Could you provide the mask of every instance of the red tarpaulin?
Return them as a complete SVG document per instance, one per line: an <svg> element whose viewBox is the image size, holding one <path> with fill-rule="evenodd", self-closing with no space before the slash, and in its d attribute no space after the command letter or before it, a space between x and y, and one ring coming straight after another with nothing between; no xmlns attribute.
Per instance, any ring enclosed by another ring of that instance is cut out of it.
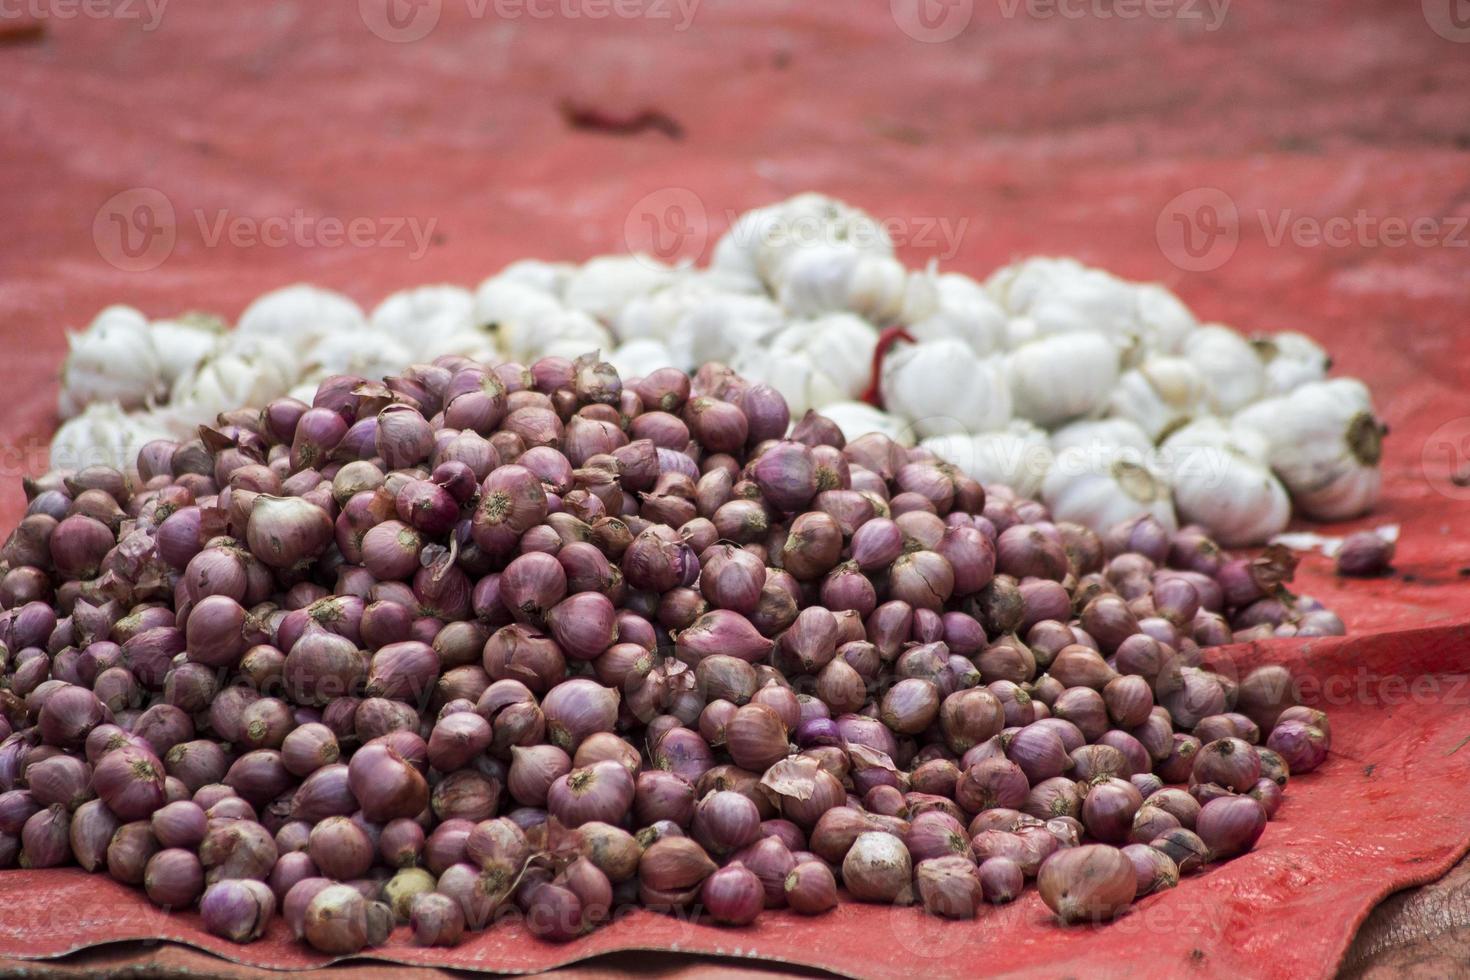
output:
<svg viewBox="0 0 1470 980"><path fill-rule="evenodd" d="M103 305L122 301L159 317L199 308L234 316L257 294L300 279L343 290L367 306L400 287L442 280L471 285L516 256L577 259L637 245L667 258L704 256L734 212L817 188L886 218L905 259L981 276L1023 254L1070 254L1128 277L1165 281L1201 316L1245 331L1299 329L1328 345L1339 372L1367 379L1386 422L1384 503L1359 526L1402 525L1394 578L1343 582L1320 557L1305 561L1296 586L1338 610L1355 636L1238 651L1243 666L1265 655L1329 684L1312 696L1333 714L1334 757L1319 773L1296 781L1256 852L1145 901L1125 920L1097 930L1052 927L1036 894L970 924L945 924L908 912L847 905L819 920L768 913L754 929L720 930L643 913L569 946L542 946L509 924L451 951L415 951L400 938L374 955L483 970L525 970L625 948L670 948L787 960L860 975L1021 971L1176 974L1186 966L1287 976L1330 974L1363 914L1387 891L1441 874L1470 843L1465 715L1470 551L1463 525L1470 488L1455 479L1470 458L1470 245L1464 93L1470 85L1470 36L1436 3L1061 4L982 2L825 4L563 1L556 4L422 0L383 18L385 0L354 4L138 4L39 8L30 28L0 19L1 103L0 320L11 387L0 408L4 463L0 516L8 527L23 509L18 476L44 468L65 326L80 327ZM0 956L49 956L113 939L166 935L257 965L308 966L322 961L279 935L245 948L204 936L192 915L162 917L136 893L102 877L60 872L0 872ZM575 129L568 121L639 121L652 125L621 135ZM360 223L368 241L342 243L323 219Z"/></svg>

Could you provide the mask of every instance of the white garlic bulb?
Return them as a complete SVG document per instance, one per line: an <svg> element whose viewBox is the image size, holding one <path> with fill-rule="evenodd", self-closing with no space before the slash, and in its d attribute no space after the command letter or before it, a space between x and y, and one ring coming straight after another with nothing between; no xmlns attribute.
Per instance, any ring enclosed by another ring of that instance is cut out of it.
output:
<svg viewBox="0 0 1470 980"><path fill-rule="evenodd" d="M639 255L603 256L592 259L573 272L566 283L563 300L567 307L583 312L609 325L616 323L623 308L634 298L651 293L667 285L675 279L678 271L649 256Z"/></svg>
<svg viewBox="0 0 1470 980"><path fill-rule="evenodd" d="M1073 259L1035 257L997 271L987 282L987 288L1008 313L1027 318L1026 331L1015 339L1023 342L1031 337L1062 333L1099 332L1112 338L1124 352L1173 354L1179 350L1184 338L1195 326L1194 316L1174 294L1158 284L1128 282L1102 270L1090 268Z"/></svg>
<svg viewBox="0 0 1470 980"><path fill-rule="evenodd" d="M982 359L962 340L948 339L922 344L899 344L887 353L880 382L885 407L911 422L921 437L951 433L974 434L1001 429L1012 418L1012 402L1004 360L999 356Z"/></svg>
<svg viewBox="0 0 1470 980"><path fill-rule="evenodd" d="M260 407L290 390L296 373L285 374L280 369L280 365L264 357L238 353L221 353L207 359L194 369L178 379L171 394L170 403L173 410L184 416L203 422L212 421L219 413L243 407Z"/></svg>
<svg viewBox="0 0 1470 980"><path fill-rule="evenodd" d="M493 278L503 281L520 283L559 298L576 267L574 263L563 262L549 262L531 259L524 259L511 262L499 271Z"/></svg>
<svg viewBox="0 0 1470 980"><path fill-rule="evenodd" d="M1176 511L1182 520L1204 526L1215 540L1228 548L1263 544L1285 529L1291 517L1291 504L1286 490L1264 462L1265 441L1255 432L1231 427L1213 417L1188 424L1169 437L1161 447L1161 458L1168 466Z"/></svg>
<svg viewBox="0 0 1470 980"><path fill-rule="evenodd" d="M476 323L489 333L506 357L522 362L528 357L541 321L561 314L566 310L560 301L552 295L521 282L493 277L482 282L475 292L474 315Z"/></svg>
<svg viewBox="0 0 1470 980"><path fill-rule="evenodd" d="M295 345L306 345L324 334L341 331L349 332L363 329L367 321L360 307L348 297L336 292L305 284L296 284L264 294L252 302L242 314L232 334L273 338Z"/></svg>
<svg viewBox="0 0 1470 980"><path fill-rule="evenodd" d="M472 331L476 328L474 296L462 287L447 285L430 285L399 291L385 298L372 312L369 319L370 327L408 352L412 359L427 361L441 353L441 341L450 335Z"/></svg>
<svg viewBox="0 0 1470 980"><path fill-rule="evenodd" d="M584 312L570 309L561 309L529 321L503 321L496 337L507 354L515 360L528 364L543 356L552 356L553 347L562 352L554 356L567 356L564 350L571 348L577 351L573 358L593 350L611 350L616 344L611 333L603 324Z"/></svg>
<svg viewBox="0 0 1470 980"><path fill-rule="evenodd" d="M911 273L893 257L867 254L855 247L847 245L822 245L793 251L779 270L777 291L780 304L794 317L813 317L832 312L853 312L881 326L892 323L909 311L930 311L934 306L932 281L922 273Z"/></svg>
<svg viewBox="0 0 1470 980"><path fill-rule="evenodd" d="M228 324L221 318L204 314L190 313L174 319L154 321L149 326L154 348L158 355L164 384L170 386L183 374L192 369L205 358L218 349L228 330Z"/></svg>
<svg viewBox="0 0 1470 980"><path fill-rule="evenodd" d="M878 433L886 436L902 446L911 447L915 442L915 434L912 426L896 416L864 402L856 401L838 401L819 408L820 414L835 423L849 442L865 434Z"/></svg>
<svg viewBox="0 0 1470 980"><path fill-rule="evenodd" d="M878 333L872 326L856 316L838 313L812 320L795 322L771 338L768 345L749 347L737 353L730 366L752 383L766 383L777 389L786 399L793 418L798 418L809 409L819 408L832 402L853 399L861 395L867 386Z"/></svg>
<svg viewBox="0 0 1470 980"><path fill-rule="evenodd" d="M322 337L306 351L302 366L309 371L321 370L325 375L348 374L374 380L393 374L419 358L390 335L382 334L334 333Z"/></svg>
<svg viewBox="0 0 1470 980"><path fill-rule="evenodd" d="M256 364L263 373L266 379L263 383L275 388L286 389L305 369L301 359L305 352L294 345L282 343L274 338L231 332L212 358L227 355L239 356Z"/></svg>
<svg viewBox="0 0 1470 980"><path fill-rule="evenodd" d="M1012 316L1006 321L1003 337L1005 350L1013 350L1039 339L1043 336L1036 322L1028 316Z"/></svg>
<svg viewBox="0 0 1470 980"><path fill-rule="evenodd" d="M1045 432L1028 421L1017 419L1001 430L973 435L951 434L934 436L924 439L920 445L956 466L968 476L986 485L1005 484L1026 498L1036 496L1055 459Z"/></svg>
<svg viewBox="0 0 1470 980"><path fill-rule="evenodd" d="M1201 372L1187 359L1169 356L1155 355L1147 358L1137 367L1123 373L1109 400L1110 415L1134 421L1151 439L1156 440L1177 426L1209 411L1209 386Z"/></svg>
<svg viewBox="0 0 1470 980"><path fill-rule="evenodd" d="M1185 339L1182 353L1202 374L1210 386L1210 403L1214 411L1227 415L1239 410L1262 396L1265 384L1265 370L1254 346L1237 332L1223 325L1209 324L1194 330Z"/></svg>
<svg viewBox="0 0 1470 980"><path fill-rule="evenodd" d="M666 286L650 293L632 298L620 311L615 327L618 337L625 341L645 338L665 342L674 334L681 320L693 309L710 296L712 289L702 278L685 274Z"/></svg>
<svg viewBox="0 0 1470 980"><path fill-rule="evenodd" d="M1175 294L1157 283L1132 284L1136 308L1137 330L1136 334L1144 351L1148 353L1177 354L1181 352L1189 337L1199 324L1193 314Z"/></svg>
<svg viewBox="0 0 1470 980"><path fill-rule="evenodd" d="M1112 452L1119 449L1128 449L1137 454L1136 458L1145 458L1153 449L1153 442L1136 423L1120 418L1078 420L1051 433L1050 444L1054 454L1078 446L1091 452Z"/></svg>
<svg viewBox="0 0 1470 980"><path fill-rule="evenodd" d="M149 330L148 321L141 312L126 306L112 306L101 311L83 332L67 334L69 352L62 368L58 407L62 418L71 418L93 402L116 402L123 410L141 407L166 392L162 365Z"/></svg>
<svg viewBox="0 0 1470 980"><path fill-rule="evenodd" d="M1290 331L1271 334L1257 334L1251 340L1265 369L1264 395L1271 396L1288 394L1300 386L1325 379L1332 361L1325 350L1310 338L1302 334Z"/></svg>
<svg viewBox="0 0 1470 980"><path fill-rule="evenodd" d="M1151 515L1170 531L1177 528L1168 476L1130 450L1120 449L1110 453L1089 452L1085 447L1073 447L1057 454L1042 484L1042 498L1055 520L1078 523L1100 533L1121 522L1144 515Z"/></svg>
<svg viewBox="0 0 1470 980"><path fill-rule="evenodd" d="M1101 270L1088 268L1076 260L1036 257L998 271L986 284L992 294L1010 314L1030 317L1034 321L1038 334L1099 331L1126 342L1136 333L1136 303L1131 285Z"/></svg>
<svg viewBox="0 0 1470 980"><path fill-rule="evenodd" d="M1253 430L1268 440L1271 466L1286 486L1296 506L1303 514L1321 520L1344 520L1367 512L1376 503L1381 483L1381 440L1387 428L1375 417L1368 388L1355 379L1342 378L1302 385L1289 395L1266 399L1246 408L1233 418L1234 427Z"/></svg>
<svg viewBox="0 0 1470 980"><path fill-rule="evenodd" d="M928 316L911 320L905 329L918 343L944 338L953 338L965 341L977 355L984 356L998 352L1006 347L1007 318L1005 313L978 282L964 275L951 273L938 276L935 282L936 295L934 307Z"/></svg>
<svg viewBox="0 0 1470 980"><path fill-rule="evenodd" d="M1047 336L1024 345L1008 355L1007 362L1015 414L1043 426L1050 427L1081 416L1091 415L1105 405L1118 379L1120 353L1114 342L1101 334L1085 333Z"/></svg>
<svg viewBox="0 0 1470 980"><path fill-rule="evenodd" d="M606 360L614 366L626 384L629 379L646 377L654 371L666 367L677 367L675 360L665 344L658 340L642 338L628 341L606 353Z"/></svg>
<svg viewBox="0 0 1470 980"><path fill-rule="evenodd" d="M681 316L666 341L677 366L692 372L700 365L712 361L730 363L743 351L761 347L787 326L786 313L765 296L739 294L720 291L709 294L690 306Z"/></svg>
<svg viewBox="0 0 1470 980"><path fill-rule="evenodd" d="M748 290L765 289L776 291L779 271L789 256L799 250L827 245L847 244L868 255L893 256L893 243L880 223L862 211L835 199L814 193L803 193L779 203L747 212L736 219L716 244L711 257L711 271L728 282Z"/></svg>
<svg viewBox="0 0 1470 980"><path fill-rule="evenodd" d="M126 472L136 472L136 456L142 446L153 439L176 438L177 433L157 424L149 413L126 413L115 401L96 401L86 406L81 413L63 423L51 439L48 464L53 471L76 471L92 465L108 466Z"/></svg>

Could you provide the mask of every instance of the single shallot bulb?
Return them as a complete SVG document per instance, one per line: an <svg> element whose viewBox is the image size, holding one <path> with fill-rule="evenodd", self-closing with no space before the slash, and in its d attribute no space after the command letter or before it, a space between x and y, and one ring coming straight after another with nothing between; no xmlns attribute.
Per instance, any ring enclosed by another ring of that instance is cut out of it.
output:
<svg viewBox="0 0 1470 980"><path fill-rule="evenodd" d="M1120 849L1101 844L1059 850L1041 866L1037 882L1042 899L1063 923L1107 921L1127 909L1137 895L1137 879L1133 864Z"/></svg>

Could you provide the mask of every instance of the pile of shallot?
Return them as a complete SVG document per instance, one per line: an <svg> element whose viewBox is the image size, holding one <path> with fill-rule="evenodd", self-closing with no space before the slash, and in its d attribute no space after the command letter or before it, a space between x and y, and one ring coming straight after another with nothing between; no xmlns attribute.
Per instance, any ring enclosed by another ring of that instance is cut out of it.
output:
<svg viewBox="0 0 1470 980"><path fill-rule="evenodd" d="M851 439L815 412L792 423L784 397L717 364L625 380L595 356L490 367L447 355L380 382L343 374L323 380L310 403L287 397L223 415L188 442L150 441L137 457L136 479L100 466L28 483L29 511L0 550L0 867L78 866L142 888L161 908L197 911L209 932L247 943L279 916L314 949L341 956L384 942L398 923L420 944L447 945L508 915L545 940L572 940L633 905L742 926L769 908L821 914L840 900L920 904L933 914L964 919L1020 897L1029 879L1062 922L1106 919L1196 869L1249 851L1281 804L1288 776L1316 769L1329 749L1327 717L1298 703L1287 671L1265 666L1238 680L1211 649L1247 637L1341 633L1337 617L1285 589L1294 562L1282 549L1230 559L1202 532L1139 517L1101 536L878 433Z"/></svg>

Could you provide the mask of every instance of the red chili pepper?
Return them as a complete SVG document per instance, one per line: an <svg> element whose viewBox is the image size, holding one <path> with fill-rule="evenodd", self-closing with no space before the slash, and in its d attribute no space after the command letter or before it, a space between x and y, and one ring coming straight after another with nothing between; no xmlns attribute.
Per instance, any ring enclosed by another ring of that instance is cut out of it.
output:
<svg viewBox="0 0 1470 980"><path fill-rule="evenodd" d="M860 397L862 401L881 409L880 381L883 363L890 349L899 341L914 343L915 339L904 326L896 325L881 330L874 352L872 362L872 376L870 384Z"/></svg>

